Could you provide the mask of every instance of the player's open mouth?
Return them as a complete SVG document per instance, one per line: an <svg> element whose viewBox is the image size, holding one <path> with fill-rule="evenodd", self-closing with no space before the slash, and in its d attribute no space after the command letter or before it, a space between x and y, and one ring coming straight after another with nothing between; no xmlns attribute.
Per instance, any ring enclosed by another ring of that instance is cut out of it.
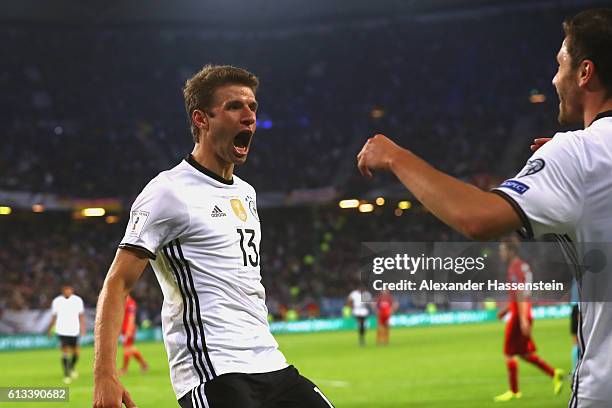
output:
<svg viewBox="0 0 612 408"><path fill-rule="evenodd" d="M233 143L235 152L240 156L243 156L247 154L252 136L252 132L246 130L237 134L234 139Z"/></svg>

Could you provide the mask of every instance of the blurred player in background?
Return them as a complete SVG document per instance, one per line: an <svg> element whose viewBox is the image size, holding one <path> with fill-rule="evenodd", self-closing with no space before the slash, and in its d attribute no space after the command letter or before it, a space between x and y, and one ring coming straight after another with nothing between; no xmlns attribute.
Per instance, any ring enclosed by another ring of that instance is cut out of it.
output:
<svg viewBox="0 0 612 408"><path fill-rule="evenodd" d="M572 339L572 347L571 352L572 364L571 368L573 376L579 360L578 330L579 320L579 305L578 301L579 297L578 294L577 283L574 281L572 285L571 293L571 297L570 304L572 308L570 318L570 332Z"/></svg>
<svg viewBox="0 0 612 408"><path fill-rule="evenodd" d="M86 332L84 309L84 304L82 299L74 293L73 287L69 284L62 285L62 295L56 297L52 302L51 308L52 314L52 319L48 328L48 335L51 336L54 328L59 340L62 353L62 364L64 375L64 383L69 384L74 379L78 378L78 373L75 368L79 357L79 335L84 336Z"/></svg>
<svg viewBox="0 0 612 408"><path fill-rule="evenodd" d="M383 290L376 299L377 317L377 345L389 345L390 319L393 313L397 311L399 305L397 302L388 290Z"/></svg>
<svg viewBox="0 0 612 408"><path fill-rule="evenodd" d="M553 390L556 395L560 392L563 384L563 371L552 367L537 356L535 344L531 337L533 322L528 291L510 291L508 306L498 313L498 318L502 319L509 313L505 330L504 351L509 378L510 390L493 398L497 402L505 402L522 397L518 383L518 363L515 356L520 356L523 360L536 366L553 379ZM529 265L519 257L519 246L515 241L507 240L500 243L499 251L502 263L507 265L507 281L511 283L523 283L532 282L532 273Z"/></svg>
<svg viewBox="0 0 612 408"><path fill-rule="evenodd" d="M365 285L360 284L359 288L350 293L347 299L347 305L351 308L353 317L357 320L358 328L358 337L360 346L365 346L366 322L367 319L370 314L370 306L369 304L372 300L372 296L366 289Z"/></svg>
<svg viewBox="0 0 612 408"><path fill-rule="evenodd" d="M125 304L125 313L121 333L123 337L123 365L118 374L121 376L127 373L130 359L133 357L139 362L142 371L148 371L148 365L142 356L139 350L134 345L137 328L136 316L137 308L137 303L131 295L128 295Z"/></svg>
<svg viewBox="0 0 612 408"><path fill-rule="evenodd" d="M608 242L612 240L612 116L612 9L595 9L582 12L562 23L565 37L557 56L558 70L552 81L559 97L559 121L564 124L581 124L584 129L559 134L538 150L514 179L507 180L492 192L483 191L437 170L410 151L402 148L383 135L377 135L368 140L357 157L359 170L366 177L371 178L373 170L391 171L433 215L469 238L480 240L489 240L519 229L527 238L538 238L546 234L557 234L559 241L570 254L577 255L573 243ZM578 337L581 353L573 383L570 408L608 408L612 406L612 303L582 298L579 311Z"/></svg>
<svg viewBox="0 0 612 408"><path fill-rule="evenodd" d="M187 81L183 90L185 106L191 125L194 148L177 166L158 175L141 192L133 204L129 223L101 292L97 308L94 372L94 408L119 408L123 402L128 408L137 406L118 379L115 364L125 298L150 261L164 295L161 317L172 385L181 408L263 407L328 408L332 406L320 389L287 363L270 331L260 270L260 225L254 188L234 174L234 167L246 162L256 128L257 103L255 95L259 82L256 76L240 68L207 65Z"/></svg>

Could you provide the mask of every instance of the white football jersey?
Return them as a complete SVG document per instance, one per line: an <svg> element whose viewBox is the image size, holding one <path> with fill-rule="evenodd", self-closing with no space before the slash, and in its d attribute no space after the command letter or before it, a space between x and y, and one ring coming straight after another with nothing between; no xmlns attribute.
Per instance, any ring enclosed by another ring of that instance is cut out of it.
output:
<svg viewBox="0 0 612 408"><path fill-rule="evenodd" d="M201 166L190 156L173 168L161 173L148 184L134 202L129 223L120 247L141 249L147 253L164 295L161 317L173 388L178 399L195 387L224 373L258 373L274 371L287 367L286 361L270 331L267 318L268 314L260 272L260 225L256 205L256 196L254 188L234 174L232 182L225 180ZM194 394L200 394L202 387L198 387Z"/></svg>
<svg viewBox="0 0 612 408"><path fill-rule="evenodd" d="M523 220L526 236L537 238L547 233L559 234L562 243L587 250L589 243L612 243L612 111L599 114L595 120L587 129L556 134L553 139L533 154L523 169L515 178L505 181L494 192L506 198L517 211ZM580 303L580 322L578 336L581 349L581 357L573 383L573 395L569 407L612 407L612 311L612 303L589 299L587 293ZM573 251L577 265L582 265L583 253Z"/></svg>
<svg viewBox="0 0 612 408"><path fill-rule="evenodd" d="M370 293L366 291L354 290L348 295L352 302L352 312L353 316L358 317L367 317L370 313L369 307L367 303L372 301L372 297Z"/></svg>
<svg viewBox="0 0 612 408"><path fill-rule="evenodd" d="M80 321L79 316L84 313L84 304L82 299L78 296L73 294L68 299L62 295L55 297L51 306L52 314L56 316L55 330L57 335L66 336L79 336L80 332Z"/></svg>

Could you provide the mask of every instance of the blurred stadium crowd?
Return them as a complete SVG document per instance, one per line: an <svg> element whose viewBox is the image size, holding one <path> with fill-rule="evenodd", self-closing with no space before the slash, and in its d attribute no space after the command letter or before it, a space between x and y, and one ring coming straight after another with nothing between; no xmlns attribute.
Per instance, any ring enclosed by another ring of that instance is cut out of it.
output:
<svg viewBox="0 0 612 408"><path fill-rule="evenodd" d="M195 26L68 26L10 24L0 25L0 43L6 54L0 62L3 134L0 152L0 191L48 192L73 197L118 197L128 206L149 179L179 161L192 148L180 90L186 78L208 61L243 66L260 76L258 130L247 165L236 172L262 193L334 186L344 197L393 184L387 176L365 183L354 168L355 154L365 138L376 132L386 133L442 169L487 189L512 173L500 166L504 160L516 172L529 154L528 148L531 138L549 134L555 128L556 97L550 83L557 66L554 59L562 33L559 23L568 12L547 9L485 15L480 12L394 18L249 31L212 30ZM461 239L417 207L400 218L385 209L371 214L345 213L332 205L262 209L262 272L271 314L281 318L287 308L299 308L304 314L333 313L356 284L360 241L432 241ZM124 215L117 224L70 220L70 214L33 214L0 218L2 242L0 249L0 309L47 308L64 280L71 281L88 306L93 306L127 219ZM162 296L150 269L136 291L143 312L156 319ZM518 123L527 123L530 133L515 137ZM530 103L531 94L546 95L542 104ZM506 157L511 145L519 146L516 154Z"/></svg>
<svg viewBox="0 0 612 408"><path fill-rule="evenodd" d="M550 81L555 70L555 55L561 33L558 16L548 10L497 16L450 18L380 21L249 32L226 32L195 27L71 27L8 25L0 26L0 43L6 52L1 64L3 142L0 152L0 188L51 192L82 197L121 196L130 199L155 174L189 152L191 140L186 123L181 91L184 80L208 61L225 62L249 68L261 77L259 129L247 166L239 171L261 192L326 186L347 179L337 171L344 160L353 163L355 150L372 131L387 132L446 170L463 177L494 169L517 119L545 111L550 124L554 118L554 100L535 110L528 100L531 89L552 92Z"/></svg>
<svg viewBox="0 0 612 408"><path fill-rule="evenodd" d="M354 211L342 214L337 208L263 210L260 214L262 225L261 261L263 282L266 289L269 311L276 318L284 318L289 309L295 310L300 316L337 315L341 312L346 294L359 283L360 241L384 241L393 236L398 241L412 236L424 240L451 240L450 232L431 216L417 209L399 218L382 208L367 216ZM124 231L123 222L108 225L101 219L74 222L66 215L38 214L35 222L25 222L19 215L12 220L3 219L1 224L9 239L0 249L0 264L2 268L2 281L0 285L0 309L22 310L46 308L58 294L63 283L72 283L87 306L94 307L108 267ZM139 309L144 318L157 321L162 299L153 271L148 267L133 294L140 302Z"/></svg>

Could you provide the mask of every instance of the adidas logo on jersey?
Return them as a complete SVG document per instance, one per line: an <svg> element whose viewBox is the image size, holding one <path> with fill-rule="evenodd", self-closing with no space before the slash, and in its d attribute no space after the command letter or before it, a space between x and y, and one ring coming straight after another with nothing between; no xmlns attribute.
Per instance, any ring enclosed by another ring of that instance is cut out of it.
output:
<svg viewBox="0 0 612 408"><path fill-rule="evenodd" d="M226 215L216 204L212 211L211 215L213 218L222 217L226 216Z"/></svg>

